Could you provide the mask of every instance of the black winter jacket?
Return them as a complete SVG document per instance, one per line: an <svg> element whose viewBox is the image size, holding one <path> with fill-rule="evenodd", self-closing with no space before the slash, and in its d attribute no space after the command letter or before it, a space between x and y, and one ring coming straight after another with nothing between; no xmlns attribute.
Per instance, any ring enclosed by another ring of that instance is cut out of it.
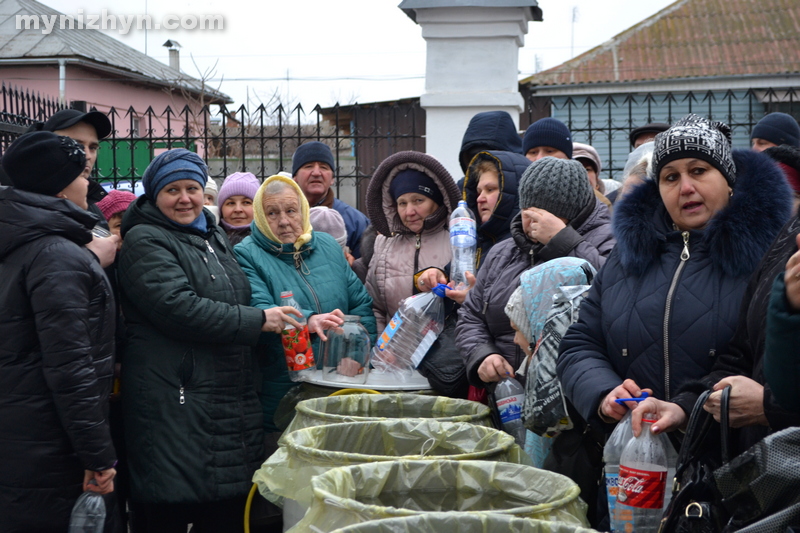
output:
<svg viewBox="0 0 800 533"><path fill-rule="evenodd" d="M100 471L113 467L116 459L106 418L114 364L115 303L106 277L96 258L84 245L92 239L91 230L98 218L65 200L10 188L0 188L0 437L0 532L39 531L58 526L66 531L72 505L81 492L84 470Z"/></svg>
<svg viewBox="0 0 800 533"><path fill-rule="evenodd" d="M477 374L478 367L489 354L496 353L503 355L514 369L518 369L523 360L523 354L513 341L515 333L504 310L509 298L519 284L519 276L525 271L544 262L561 257L575 257L586 259L598 270L604 264L615 243L611 234L610 215L606 206L593 198L584 211L546 245L532 243L526 236L522 228L521 214L516 216L511 225L512 238L501 242L493 247L478 274L475 287L469 291L467 298L459 311L459 317L456 333L456 341L465 359L468 380L472 386L486 387Z"/></svg>
<svg viewBox="0 0 800 533"><path fill-rule="evenodd" d="M250 306L250 285L234 256L227 239L209 211L204 211L209 229L207 233L175 225L144 195L128 208L121 228L124 241L119 260L118 275L127 330L122 373L122 395L126 440L129 456L133 499L145 503L198 503L225 500L246 495L252 484L251 476L263 460L262 414L256 393L251 348L258 342L264 313Z"/></svg>
<svg viewBox="0 0 800 533"><path fill-rule="evenodd" d="M584 419L604 427L596 411L605 395L630 377L642 388L651 388L655 397L666 400L674 397L680 386L709 372L720 354L728 351L748 278L790 214L788 187L778 167L765 156L754 152L736 150L733 155L737 170L732 196L727 207L715 215L704 230L683 232L674 229L655 181L648 181L635 189L615 205L614 226L617 246L603 269L599 273L581 307L579 321L570 328L561 343L557 370L564 392Z"/></svg>

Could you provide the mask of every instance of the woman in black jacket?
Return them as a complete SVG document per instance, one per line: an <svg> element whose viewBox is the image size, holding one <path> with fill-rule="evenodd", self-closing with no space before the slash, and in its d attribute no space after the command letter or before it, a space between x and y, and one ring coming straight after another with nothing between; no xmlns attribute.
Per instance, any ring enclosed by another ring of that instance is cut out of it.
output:
<svg viewBox="0 0 800 533"><path fill-rule="evenodd" d="M88 183L84 150L73 140L47 132L34 132L21 137L7 149L1 164L14 185L0 190L0 390L0 532L9 533L23 531L66 532L72 507L81 492L87 490L103 494L113 491L116 459L106 418L114 361L114 299L106 277L96 257L84 246L92 241L92 228L99 218L86 211Z"/></svg>
<svg viewBox="0 0 800 533"><path fill-rule="evenodd" d="M193 523L193 531L218 533L242 531L244 507L253 474L263 460L262 413L255 389L254 370L250 347L257 343L262 331L281 332L286 321L300 325L286 313L298 314L290 307L277 307L264 311L250 306L250 284L236 261L228 241L209 210L203 210L203 195L208 169L200 157L182 148L165 152L152 161L142 177L145 194L129 207L122 224L123 245L117 269L127 333L122 374L122 397L126 439L130 465L132 498L143 512L143 524L148 532L185 532L188 523Z"/></svg>

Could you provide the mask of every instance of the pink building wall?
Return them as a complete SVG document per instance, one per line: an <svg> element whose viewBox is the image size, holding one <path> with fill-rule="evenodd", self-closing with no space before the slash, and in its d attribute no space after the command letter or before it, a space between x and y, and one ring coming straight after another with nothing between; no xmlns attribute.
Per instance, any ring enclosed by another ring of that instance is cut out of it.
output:
<svg viewBox="0 0 800 533"><path fill-rule="evenodd" d="M111 108L115 108L117 115L114 121L117 137L128 137L130 133L130 118L126 113L132 106L140 119L139 132L143 135L147 135L146 128L153 127L152 135L158 137L166 135L167 121L163 114L168 105L174 111L171 120L172 137L180 137L184 132L185 118L179 114L187 104L196 113L201 107L198 101L190 101L178 90L141 85L128 81L122 81L67 63L65 94L66 103L77 100L87 102L87 108L94 107L107 114ZM8 86L14 86L57 99L59 95L59 69L57 64L44 65L0 67L0 79ZM199 119L190 117L194 131L202 130L203 125ZM144 113L150 106L154 112L151 127L145 118Z"/></svg>

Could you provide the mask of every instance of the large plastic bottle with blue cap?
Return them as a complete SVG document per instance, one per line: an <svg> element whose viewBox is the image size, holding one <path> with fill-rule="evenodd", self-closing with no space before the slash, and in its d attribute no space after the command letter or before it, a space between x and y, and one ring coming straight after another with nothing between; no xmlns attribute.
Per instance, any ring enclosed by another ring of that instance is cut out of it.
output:
<svg viewBox="0 0 800 533"><path fill-rule="evenodd" d="M444 290L451 288L440 283L429 292L420 293L403 300L395 314L379 337L373 350L372 365L378 372L391 372L401 379L410 377L413 370L418 367L432 345L444 328Z"/></svg>

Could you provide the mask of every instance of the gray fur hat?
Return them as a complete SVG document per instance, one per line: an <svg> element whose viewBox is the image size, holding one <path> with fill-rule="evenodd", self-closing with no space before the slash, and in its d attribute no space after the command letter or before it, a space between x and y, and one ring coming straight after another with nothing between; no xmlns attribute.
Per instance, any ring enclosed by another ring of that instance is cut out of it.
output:
<svg viewBox="0 0 800 533"><path fill-rule="evenodd" d="M523 174L519 186L520 210L532 207L543 209L556 216L571 220L577 217L584 208L595 199L586 171L581 163L575 160L567 160L550 157L545 157L531 164Z"/></svg>

